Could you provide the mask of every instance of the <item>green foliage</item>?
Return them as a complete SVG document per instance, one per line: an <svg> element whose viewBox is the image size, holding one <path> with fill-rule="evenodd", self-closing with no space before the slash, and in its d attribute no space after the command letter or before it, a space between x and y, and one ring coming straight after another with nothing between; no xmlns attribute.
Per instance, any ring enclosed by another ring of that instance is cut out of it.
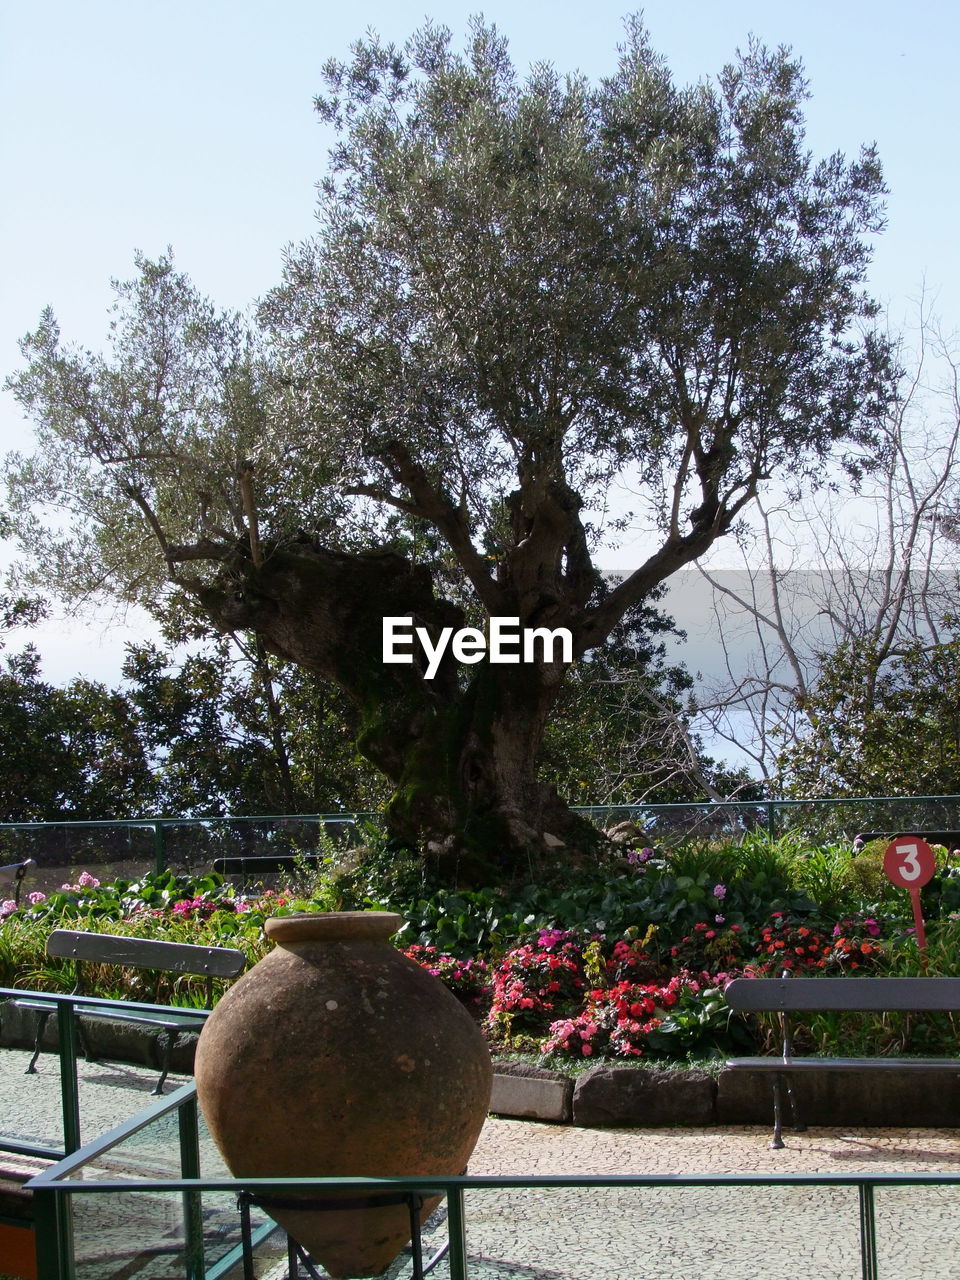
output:
<svg viewBox="0 0 960 1280"><path fill-rule="evenodd" d="M77 678L61 689L41 680L39 655L30 647L19 654L5 657L0 673L0 736L3 742L3 767L0 771L0 821L33 821L61 817L78 820L122 817L151 809L155 796L154 782L132 709L124 696L99 683Z"/></svg>
<svg viewBox="0 0 960 1280"><path fill-rule="evenodd" d="M490 889L466 893L436 888L424 897L423 863L411 862L380 843L357 855L357 866L344 865L343 851L332 847L321 871L295 868L288 885L241 900L219 875L181 876L171 871L101 884L87 872L42 900L4 904L0 928L0 985L65 992L74 986L72 963L45 956L46 937L56 925L240 948L252 964L266 952L263 922L270 915L351 907L389 907L406 917L395 943L446 983L479 1016L492 992L491 1033L501 1042L580 1060L608 1052L619 1058L703 1058L760 1043L774 1049L777 1031L772 1019L733 1019L718 993L726 972L779 970L786 964L813 972L960 974L960 913L952 907L960 878L945 851L924 899L928 942L925 964L918 953L906 894L877 903L841 874L845 849L753 836L741 844L697 845L636 858L628 851L619 868L568 877L565 886L531 885L516 893ZM953 1052L954 1020L944 1015L824 1016L794 1019L798 1049L860 1054ZM197 1005L203 1001L202 983L173 975L120 973L107 965L92 975L99 995ZM807 896L815 884L826 884L835 897L833 910Z"/></svg>
<svg viewBox="0 0 960 1280"><path fill-rule="evenodd" d="M129 646L123 671L140 738L149 756L156 783L160 812L183 815L352 812L379 809L387 795L350 745L357 716L336 687L289 663L277 662L251 644L216 638L209 629L182 621L169 638L200 640L203 646L180 658L153 644Z"/></svg>
<svg viewBox="0 0 960 1280"><path fill-rule="evenodd" d="M960 1019L953 1013L932 1011L928 1012L905 1012L809 1015L794 1019L798 1045L803 1051L858 1056L912 1055L955 1056L960 1029ZM904 921L886 946L881 971L888 976L960 976L960 919L954 913L928 919L926 930L926 958L921 957L915 938Z"/></svg>
<svg viewBox="0 0 960 1280"><path fill-rule="evenodd" d="M810 697L808 712L812 727L779 761L790 794L807 796L888 795L952 795L960 791L960 639L952 622L943 626L944 638L936 643L915 640L895 645L870 637L840 646L835 652L821 657L818 679Z"/></svg>
<svg viewBox="0 0 960 1280"><path fill-rule="evenodd" d="M695 990L689 984L680 987L678 1000L657 1028L646 1036L650 1052L672 1059L720 1057L752 1050L753 1036L743 1019L733 1014L723 997L722 990L709 986Z"/></svg>

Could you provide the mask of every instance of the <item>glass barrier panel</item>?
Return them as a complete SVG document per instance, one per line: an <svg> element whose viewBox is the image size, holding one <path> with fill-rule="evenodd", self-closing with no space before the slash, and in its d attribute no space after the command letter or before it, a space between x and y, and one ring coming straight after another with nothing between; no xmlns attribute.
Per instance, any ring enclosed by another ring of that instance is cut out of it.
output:
<svg viewBox="0 0 960 1280"><path fill-rule="evenodd" d="M535 1188L505 1191L467 1190L465 1197L468 1273L470 1280L619 1280L757 1280L757 1276L803 1276L805 1280L849 1280L861 1274L857 1188L716 1186L712 1187L577 1188L569 1189Z"/></svg>
<svg viewBox="0 0 960 1280"><path fill-rule="evenodd" d="M195 1260L201 1250L205 1275L223 1280L243 1280L240 1222L235 1197L222 1193L204 1193L200 1198L200 1239L192 1238L182 1193L153 1191L113 1191L94 1194L74 1193L70 1198L76 1280L182 1280L198 1271ZM256 1280L277 1280L285 1274L286 1244L282 1233L275 1231L265 1239L256 1238L266 1218L255 1212L252 1220L256 1244L253 1255Z"/></svg>
<svg viewBox="0 0 960 1280"><path fill-rule="evenodd" d="M70 1196L73 1243L77 1280L183 1280L190 1272L188 1263L202 1251L205 1269L229 1280L242 1280L241 1221L235 1194L205 1191L193 1196L176 1191L136 1190L92 1194L76 1193ZM108 1149L96 1154L70 1180L87 1181L180 1178L180 1126L177 1110L159 1116ZM275 1231L264 1239L260 1238L273 1224L261 1210L251 1210L257 1277L269 1277L287 1253L283 1234ZM199 1128L200 1175L209 1180L230 1176L201 1118Z"/></svg>
<svg viewBox="0 0 960 1280"><path fill-rule="evenodd" d="M911 1186L877 1188L874 1193L878 1264L877 1272L880 1277L935 1277L939 1280L960 1280L960 1256L954 1246L960 1232L960 1186L915 1185ZM933 1158L937 1161L943 1161L943 1151L938 1151Z"/></svg>
<svg viewBox="0 0 960 1280"><path fill-rule="evenodd" d="M48 895L63 886L76 884L82 872L102 882L119 879L136 880L155 868L155 841L153 827L134 826L105 823L88 825L53 824L33 827L0 827L0 863L5 864L33 859L36 865L29 870L24 881L21 897L29 892L41 892Z"/></svg>

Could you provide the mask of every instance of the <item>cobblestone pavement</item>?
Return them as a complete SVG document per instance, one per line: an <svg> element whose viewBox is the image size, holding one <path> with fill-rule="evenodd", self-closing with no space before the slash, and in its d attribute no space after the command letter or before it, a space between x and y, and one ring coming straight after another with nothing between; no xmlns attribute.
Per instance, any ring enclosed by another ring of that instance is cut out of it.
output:
<svg viewBox="0 0 960 1280"><path fill-rule="evenodd" d="M813 1187L720 1187L582 1191L546 1190L472 1194L467 1200L468 1248L481 1277L508 1276L572 1280L753 1280L769 1271L781 1280L851 1280L860 1276L857 1190ZM500 1119L487 1126L469 1170L477 1174L655 1174L960 1171L960 1130L886 1130L868 1133L825 1129L785 1135L785 1149L769 1150L769 1128L725 1129L587 1130ZM878 1191L876 1199L880 1280L952 1280L960 1275L960 1187L906 1188Z"/></svg>
<svg viewBox="0 0 960 1280"><path fill-rule="evenodd" d="M857 1190L813 1187L689 1188L475 1191L466 1196L470 1280L755 1280L769 1272L781 1280L856 1280L860 1276ZM872 1132L823 1129L785 1136L785 1150L769 1150L769 1128L591 1130L490 1118L471 1162L470 1173L511 1176L599 1174L674 1174L886 1171L960 1172L960 1130L886 1129ZM78 1249L87 1259L78 1271L79 1280L183 1280L183 1260L171 1238L178 1235L176 1196L157 1197L155 1206L133 1195L107 1198L77 1219ZM877 1194L878 1280L960 1280L960 1187L880 1189ZM59 1102L55 1058L44 1055L39 1076L23 1076L24 1054L0 1049L0 1131L9 1138L55 1139ZM85 1141L149 1105L157 1073L115 1064L81 1064L81 1108ZM131 1142L124 1156L146 1173L172 1172L177 1153L174 1125ZM235 1205L205 1200L207 1230L224 1240L236 1237ZM262 1280L278 1280L286 1274L275 1253L257 1267ZM205 1144L205 1173L220 1173L215 1153ZM444 1237L442 1222L432 1234L434 1242ZM433 1276L449 1280L443 1262ZM108 1172L124 1167L116 1156Z"/></svg>

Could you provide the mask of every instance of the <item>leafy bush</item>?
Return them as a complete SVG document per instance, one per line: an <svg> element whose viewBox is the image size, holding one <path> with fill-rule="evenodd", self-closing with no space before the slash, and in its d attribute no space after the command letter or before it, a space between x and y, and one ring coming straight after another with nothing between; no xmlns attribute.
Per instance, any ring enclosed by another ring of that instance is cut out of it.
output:
<svg viewBox="0 0 960 1280"><path fill-rule="evenodd" d="M833 938L827 934L777 910L761 929L758 950L759 962L757 967L759 971L777 974L783 970L812 970L825 969L833 950Z"/></svg>
<svg viewBox="0 0 960 1280"><path fill-rule="evenodd" d="M707 922L697 922L692 931L671 948L670 954L677 968L685 970L715 972L722 970L730 971L742 969L749 951L749 938L740 924L726 926L722 917L717 917L712 927Z"/></svg>
<svg viewBox="0 0 960 1280"><path fill-rule="evenodd" d="M443 984L464 1006L472 1015L478 1018L485 1016L489 1009L491 994L491 983L489 967L482 959L474 958L463 960L441 953L434 947L415 944L405 949L404 954L440 980Z"/></svg>
<svg viewBox="0 0 960 1280"><path fill-rule="evenodd" d="M218 875L182 876L171 871L102 884L86 872L46 896L38 891L0 905L0 984L65 991L73 986L72 964L45 956L45 937L57 925L242 949L253 964L267 949L262 926L267 916L303 910L390 908L406 917L395 943L436 976L480 1019L495 1043L579 1061L605 1054L618 1059L702 1057L776 1039L772 1020L732 1018L720 992L726 978L740 972L921 972L908 896L889 885L882 873L883 840L857 854L842 845L813 845L751 834L738 844L691 844L675 850L648 846L626 849L607 866L508 894L496 888L459 892L436 887L422 863L381 841L327 858L319 874L292 874L285 887L242 897ZM843 1019L826 1014L797 1023L798 1046L832 1052L952 1052L956 1037L951 1018L913 1015ZM928 973L960 973L960 866L942 849L937 874L924 891ZM202 984L170 975L123 976L110 966L97 976L103 996L199 1004Z"/></svg>
<svg viewBox="0 0 960 1280"><path fill-rule="evenodd" d="M557 1017L574 1013L582 1002L586 981L582 948L571 931L543 930L535 942L507 950L494 974L489 1025L495 1036L517 1047L531 1047L530 1041L543 1036Z"/></svg>

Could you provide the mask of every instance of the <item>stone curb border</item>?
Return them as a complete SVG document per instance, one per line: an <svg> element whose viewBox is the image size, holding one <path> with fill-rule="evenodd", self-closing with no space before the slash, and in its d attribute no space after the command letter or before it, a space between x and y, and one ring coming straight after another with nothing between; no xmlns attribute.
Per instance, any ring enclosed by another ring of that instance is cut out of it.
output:
<svg viewBox="0 0 960 1280"><path fill-rule="evenodd" d="M574 1079L559 1072L520 1063L496 1063L490 1111L498 1115L588 1127L645 1127L773 1124L772 1088L769 1073L721 1069L717 1078L703 1070L598 1066ZM923 1072L853 1069L846 1071L806 1072L792 1083L800 1116L805 1124L821 1126L928 1127L954 1127L960 1125L960 1075L937 1078L937 1089L931 1089Z"/></svg>

